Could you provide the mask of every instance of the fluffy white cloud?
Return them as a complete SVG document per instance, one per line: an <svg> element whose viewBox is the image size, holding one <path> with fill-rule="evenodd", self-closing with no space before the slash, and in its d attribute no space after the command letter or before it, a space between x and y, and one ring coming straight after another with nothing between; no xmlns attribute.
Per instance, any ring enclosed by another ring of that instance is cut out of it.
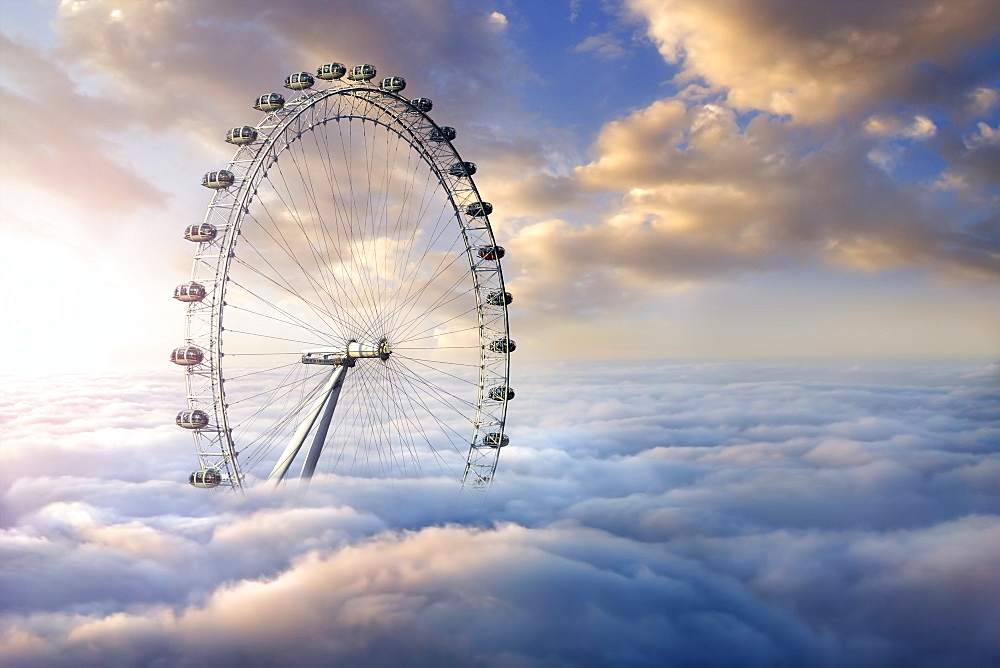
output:
<svg viewBox="0 0 1000 668"><path fill-rule="evenodd" d="M892 100L927 103L938 102L952 106L953 86L968 85L964 80L942 86L928 86L927 61L947 72L963 68L974 50L994 40L1000 9L990 0L965 0L953 3L894 1L875 3L853 1L832 3L813 0L802 2L748 2L729 0L705 3L694 0L627 0L631 11L649 22L649 33L667 62L681 63L684 80L701 81L725 93L726 102L739 111L761 110L806 123L833 121L843 114L853 116Z"/></svg>
<svg viewBox="0 0 1000 668"><path fill-rule="evenodd" d="M519 387L499 480L486 496L456 492L456 482L432 479L382 487L349 478L317 479L306 494L286 495L257 490L242 498L189 488L175 459L193 455L184 433L164 443L157 425L165 395L133 388L136 378L110 376L92 392L106 410L93 416L78 381L77 405L46 406L41 397L68 394L58 379L21 380L5 406L5 429L17 439L4 453L0 644L9 665L202 665L234 660L278 664L294 653L299 666L343 662L355 665L653 665L986 664L998 658L991 626L1000 592L991 567L1000 557L996 366L809 367L711 364L593 365L586 367L534 364ZM112 458L91 445L112 415L145 415L108 440L118 445ZM45 475L19 454L27 451L49 464ZM146 386L166 387L177 374L162 374ZM146 460L138 478L128 459Z"/></svg>
<svg viewBox="0 0 1000 668"><path fill-rule="evenodd" d="M998 174L987 166L995 151L993 126L986 122L995 102L985 69L974 64L996 32L997 5L989 2L788 3L774 2L635 2L627 5L647 26L665 59L682 70L674 82L681 91L604 125L592 147L592 160L575 168L571 178L545 180L564 192L587 193L602 206L582 213L564 210L574 197L553 198L549 214L522 225L509 243L517 272L513 285L533 302L563 313L613 312L629 302L655 305L655 298L700 282L819 264L838 270L873 272L902 266L993 281L1000 270L993 196ZM944 186L957 195L947 200L938 196Z"/></svg>

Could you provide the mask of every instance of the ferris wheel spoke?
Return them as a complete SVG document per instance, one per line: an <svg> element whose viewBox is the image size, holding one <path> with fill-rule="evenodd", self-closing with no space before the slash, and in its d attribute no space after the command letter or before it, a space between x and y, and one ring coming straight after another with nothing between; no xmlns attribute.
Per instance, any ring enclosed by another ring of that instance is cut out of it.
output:
<svg viewBox="0 0 1000 668"><path fill-rule="evenodd" d="M321 150L316 131L312 133L320 160L323 164L323 169L327 183L334 195L332 199L334 216L336 223L333 227L336 238L330 238L330 245L333 249L340 266L346 266L346 262L340 250L343 240L341 234L342 229L347 225L348 215L342 204L344 198L337 173L333 166L329 145L328 136L323 133L324 145ZM354 294L360 294L354 281L352 272L346 272L346 278ZM346 286L341 284L334 274L335 279L343 290ZM329 234L329 229L324 227L325 231Z"/></svg>
<svg viewBox="0 0 1000 668"><path fill-rule="evenodd" d="M291 382L285 382L299 369L292 369L281 383L270 395L260 402L259 408L252 413L245 416L241 425L240 438L247 441L244 447L244 456L249 462L257 463L269 454L281 439L289 425L293 425L313 399L319 385L310 382L314 378L300 377ZM246 438L257 425L257 421L272 410L277 410L281 415L269 423L261 433L251 439ZM312 386L312 390L304 391L307 383Z"/></svg>
<svg viewBox="0 0 1000 668"><path fill-rule="evenodd" d="M289 213L302 233L309 248L316 270L313 272L306 268L298 258L298 254L263 201L261 203L262 210L266 213L278 238L265 229L268 234L300 270L304 278L324 304L324 309L328 311L334 309L325 301L333 296L328 286L321 286L313 275L315 273L321 277L324 281L328 280L328 271L324 271L322 264L317 257L316 251L313 243L301 221L301 217L293 213L290 205L276 188L274 188L276 195ZM283 172L278 168L278 173L281 178L281 182L285 183ZM251 217L259 226L264 227L257 218ZM289 189L286 183L285 190Z"/></svg>
<svg viewBox="0 0 1000 668"><path fill-rule="evenodd" d="M366 431L366 438L370 439L372 448L365 448L366 456L366 467L369 463L370 454L373 450L376 456L379 468L384 473L388 473L390 462L395 462L399 467L399 454L393 451L391 439L386 437L386 426L377 413L379 402L370 401L362 403L369 427ZM365 380L367 386L364 396L382 396L381 387L376 388L377 383L371 377Z"/></svg>
<svg viewBox="0 0 1000 668"><path fill-rule="evenodd" d="M248 314L280 323L290 325L297 328L303 329L311 333L316 334L327 340L331 335L329 331L320 330L310 325L295 320L289 319L279 318L275 316L262 313L234 304L229 304L230 308L247 313Z"/></svg>
<svg viewBox="0 0 1000 668"><path fill-rule="evenodd" d="M431 312L447 305L463 297L468 296L468 292L452 294L451 298L441 301L451 292L446 292L425 311ZM399 327L401 334L404 338L410 334L413 328L424 322L424 316L418 313L418 316L403 322ZM409 319L409 312L407 316Z"/></svg>
<svg viewBox="0 0 1000 668"><path fill-rule="evenodd" d="M413 311L426 290L437 276L430 278L421 290L408 296L406 300L394 307L392 314L392 326L397 329L402 329L404 337L408 332L404 330L407 325L417 322L424 314L428 313L460 296L469 294L474 290L469 290L454 294L454 299L443 301L448 295L452 295L455 288L462 283L461 277L456 278L451 285L439 290L440 294L431 304L424 306L413 318Z"/></svg>
<svg viewBox="0 0 1000 668"><path fill-rule="evenodd" d="M477 407L474 403L460 397L411 369L403 361L395 360L400 377L408 381L411 387L419 389L428 396L432 397L458 415L466 419L471 408L473 410ZM421 365L436 371L433 367L423 364ZM449 399L455 402L453 404Z"/></svg>
<svg viewBox="0 0 1000 668"><path fill-rule="evenodd" d="M472 307L463 312L456 315L448 319L425 328L414 333L410 332L405 333L399 342L406 342L428 338L428 336L437 336L437 334L425 336L420 336L432 331L439 327L459 319L470 315L478 311L478 307ZM479 326L466 328L458 331L466 331L472 329L479 329Z"/></svg>
<svg viewBox="0 0 1000 668"><path fill-rule="evenodd" d="M241 396L240 398L230 400L230 405L235 405L269 395L282 389L296 385L302 382L301 378L299 380L283 383L264 391L259 392L246 396ZM238 378L245 378L254 375L266 373L262 370L227 379L228 380L234 380ZM300 363L297 359L296 362L286 365L294 368L300 366Z"/></svg>
<svg viewBox="0 0 1000 668"><path fill-rule="evenodd" d="M433 360L423 359L399 355L398 359L409 361L430 369L464 383L478 386L478 378L474 380L470 378L457 375L443 370L435 365L448 365L479 369L479 365L468 364L444 360Z"/></svg>
<svg viewBox="0 0 1000 668"><path fill-rule="evenodd" d="M367 218L366 214L369 203L368 199L356 192L354 171L353 146L353 123L348 123L347 141L345 145L344 132L340 133L344 162L349 190L348 195L351 206L348 212L348 223L347 232L350 246L355 253L358 248L364 255L363 232ZM364 294L358 290L359 301L370 314L370 307L374 307L374 298L371 293L370 279L367 269L367 264L363 263L359 268L359 282L364 288ZM360 200L365 206L365 212L359 212L357 205Z"/></svg>
<svg viewBox="0 0 1000 668"><path fill-rule="evenodd" d="M235 380L249 377L255 375L272 372L282 368L297 367L300 361L296 359L297 361L265 369L255 369L254 371L238 375L227 376L224 380ZM241 355L238 353L230 353L233 355ZM273 353L260 353L269 355ZM255 353L244 353L248 355Z"/></svg>
<svg viewBox="0 0 1000 668"><path fill-rule="evenodd" d="M242 258L237 257L233 259L260 277L296 296L302 302L308 304L313 312L328 326L330 325L325 318L334 316L327 305L317 305L303 296L299 290L290 283L287 276L273 265L249 240L245 245L250 248L260 257L263 262L274 274L283 280L279 280L266 274L257 267ZM297 263L301 270L306 274L306 269ZM253 290L246 288L250 293L257 294ZM322 293L319 294L322 302Z"/></svg>
<svg viewBox="0 0 1000 668"><path fill-rule="evenodd" d="M440 397L433 391L428 391L428 387L418 375L397 372L402 394L410 402L416 401L423 409L423 413L435 421L442 430L452 434L459 439L459 442L464 442L464 437L452 427L438 417L437 412L427 405L423 397L430 397L441 401ZM468 415L462 411L456 410L454 411L464 419L468 419ZM450 441L454 447L455 441ZM415 416L419 411L414 411ZM449 408L455 409L449 404Z"/></svg>
<svg viewBox="0 0 1000 668"><path fill-rule="evenodd" d="M297 199L292 190L279 163L275 169L279 179L270 176L268 181L275 184L274 191L279 200L307 243L318 274L325 282L331 279L342 289L338 278L329 268L325 268L317 248L317 244L312 239L303 223L302 216L291 203ZM300 266L304 275L324 298L332 293L328 283L326 288L320 288L309 272L298 260L289 242L285 241L282 246L294 262ZM310 214L315 210L322 225L316 226L326 230L327 225L321 214L313 192L307 187L305 194L306 200L310 202ZM284 241L285 236L272 213L267 209L266 203L261 203L276 231ZM360 293L349 272L345 276L356 295ZM333 247L342 265L343 261L338 245L334 244ZM298 169L294 150L290 150L289 154ZM282 188L276 187L280 181ZM299 178L305 183L305 179Z"/></svg>
<svg viewBox="0 0 1000 668"><path fill-rule="evenodd" d="M436 417L434 413L419 394L415 394L410 388L411 384L405 377L400 376L393 380L394 373L392 369L383 369L386 379L386 383L391 389L392 403L397 409L398 416L410 426L411 430L421 435L428 448L440 462L438 450L426 435L427 432L420 415L428 416L433 420L446 432L449 428L445 423ZM415 445L411 451L415 452ZM406 405L402 404L405 399Z"/></svg>
<svg viewBox="0 0 1000 668"><path fill-rule="evenodd" d="M237 262L244 265L248 270L286 292L308 307L331 331L338 327L349 328L353 324L331 312L326 311L318 305L307 299L293 288L285 285L262 273L257 268L240 261L239 257L233 259ZM299 319L248 287L231 279L230 280L236 285L258 300L279 312L285 314L294 319ZM350 314L349 309L342 312L345 316ZM326 318L333 320L334 324L329 323Z"/></svg>
<svg viewBox="0 0 1000 668"><path fill-rule="evenodd" d="M401 444L405 447L416 467L422 471L422 466L417 454L417 445L414 435L420 435L424 443L440 464L447 464L439 456L434 445L427 436L419 415L415 410L411 399L403 393L400 384L392 382L391 371L383 367L381 371L384 385L390 389L387 394L391 403L394 418L390 423L399 435ZM406 399L410 408L408 412L401 399Z"/></svg>
<svg viewBox="0 0 1000 668"><path fill-rule="evenodd" d="M401 346L400 344L437 338L462 333L479 330L478 325L454 330L445 331L424 336L416 337L408 337L394 344L395 349L405 350L420 349L420 348L409 346ZM469 346L473 348L478 348L478 346Z"/></svg>
<svg viewBox="0 0 1000 668"><path fill-rule="evenodd" d="M401 383L391 382L389 370L383 369L386 379L386 384L390 389L389 398L395 410L396 420L404 421L411 428L405 431L398 430L416 466L422 469L416 454L417 449L412 434L419 434L426 446L440 466L450 469L453 474L457 472L448 463L435 446L427 436L427 431L421 419L421 412L414 403L413 398L406 392ZM433 413L423 405L423 413L433 417ZM407 402L409 409L403 405L402 400ZM449 438L449 442L454 448L454 442ZM460 452L458 448L453 449Z"/></svg>
<svg viewBox="0 0 1000 668"><path fill-rule="evenodd" d="M455 252L461 242L457 237L448 248L442 253L442 257L429 277L423 283L419 289L414 290L417 268L423 265L430 253L431 243L436 242L436 238L431 240L421 254L413 264L414 268L411 272L406 274L400 283L400 287L407 285L407 291L402 299L399 299L399 289L393 296L393 301L398 301L402 304L412 303L449 268L462 256ZM451 257L450 262L446 266L443 262Z"/></svg>
<svg viewBox="0 0 1000 668"><path fill-rule="evenodd" d="M309 209L316 227L321 233L314 244L306 229L299 219L298 224L304 236L309 242L309 246L321 276L327 281L326 291L332 295L334 286L328 282L332 279L338 290L343 291L343 287L334 272L326 265L332 259L328 250L333 247L342 265L343 259L336 245L332 244L329 232L329 226L319 204L309 166L309 161L303 156L301 164L294 151L290 151L290 156L298 174L300 180L304 185L306 198L310 205ZM323 243L321 250L319 241Z"/></svg>
<svg viewBox="0 0 1000 668"><path fill-rule="evenodd" d="M447 365L475 369L479 369L481 365L464 362L459 362L443 359L423 359L401 354L401 350L397 348L393 348L397 353L398 358L420 363L426 363L434 369L434 365ZM416 348L419 350L444 350L448 349L455 350L468 350L478 348L473 346L442 346L434 348ZM455 378L477 386L479 382L466 378L455 376ZM405 350L415 350L412 348Z"/></svg>

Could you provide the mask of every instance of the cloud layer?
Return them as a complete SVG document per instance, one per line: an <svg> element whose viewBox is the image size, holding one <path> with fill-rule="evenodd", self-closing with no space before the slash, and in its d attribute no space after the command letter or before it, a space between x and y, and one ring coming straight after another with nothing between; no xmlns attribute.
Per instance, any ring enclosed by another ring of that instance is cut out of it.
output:
<svg viewBox="0 0 1000 668"><path fill-rule="evenodd" d="M60 378L24 380L5 402L4 497L2 646L8 665L199 665L237 661L254 665L295 664L411 665L981 665L995 662L1000 532L997 369L993 366L855 367L672 364L579 369L533 366L518 388L518 410L498 482L486 496L456 492L456 482L436 478L383 486L345 478L316 480L306 494L213 494L182 485L190 444L160 408L175 373L126 391L138 379L108 377L101 391L87 392ZM551 391L557 385L575 389L562 397Z"/></svg>

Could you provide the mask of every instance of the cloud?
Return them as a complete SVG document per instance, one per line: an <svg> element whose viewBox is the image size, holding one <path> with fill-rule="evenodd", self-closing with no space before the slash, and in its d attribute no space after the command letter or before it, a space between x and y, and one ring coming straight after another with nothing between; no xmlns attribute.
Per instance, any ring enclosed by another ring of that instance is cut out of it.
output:
<svg viewBox="0 0 1000 668"><path fill-rule="evenodd" d="M494 11L489 15L489 19L490 23L494 25L499 29L505 29L508 25L508 21L507 16L500 12Z"/></svg>
<svg viewBox="0 0 1000 668"><path fill-rule="evenodd" d="M613 60L621 58L626 55L626 50L623 46L619 37L610 32L605 32L598 34L589 36L577 45L573 47L572 51L582 53L592 52L604 59L609 60Z"/></svg>
<svg viewBox="0 0 1000 668"><path fill-rule="evenodd" d="M925 116L917 115L910 124L905 124L897 118L882 116L872 116L863 123L863 127L866 132L874 136L894 138L903 138L923 140L933 137L937 130L936 124Z"/></svg>
<svg viewBox="0 0 1000 668"><path fill-rule="evenodd" d="M298 665L574 665L896 665L989 664L998 657L991 631L999 593L993 571L999 541L996 366L902 366L667 364L574 366L533 364L520 383L499 478L487 496L456 494L456 481L433 479L386 487L348 478L318 478L305 494L213 494L185 486L177 459L194 459L185 433L164 441L159 426L165 396L134 387L135 378L109 376L88 395L81 383L52 378L23 379L5 403L4 519L0 644L9 665L203 665L234 660L278 664L294 653ZM115 415L125 432L99 439L118 446L107 453L90 445ZM70 394L74 403L48 407L39 398ZM145 380L149 387L168 387L176 373ZM46 473L35 469L25 452L50 463Z"/></svg>
<svg viewBox="0 0 1000 668"><path fill-rule="evenodd" d="M965 138L964 142L967 148L973 149L988 146L996 146L1000 145L1000 129L990 126L984 122L978 122L974 132Z"/></svg>
<svg viewBox="0 0 1000 668"><path fill-rule="evenodd" d="M16 182L32 185L36 192L51 188L65 198L90 209L100 209L109 201L114 201L117 209L125 214L165 205L166 193L148 180L127 158L118 142L119 131L130 126L130 119L121 107L110 105L75 81L67 71L52 67L51 61L5 35L0 35L5 71L10 77L0 89L4 109L3 176L7 188ZM49 85L40 90L30 74L45 70ZM99 175L99 186L95 187L95 175Z"/></svg>
<svg viewBox="0 0 1000 668"><path fill-rule="evenodd" d="M631 0L627 4L631 11L649 22L649 33L667 62L682 64L682 79L704 82L716 90L724 90L727 104L738 110L762 110L806 123L833 121L843 114L851 116L892 100L952 106L955 89L969 87L971 78L984 83L989 73L969 64L995 36L999 8L987 0L943 4L932 2L849 3L801 2L718 2ZM947 73L965 73L951 80ZM929 85L929 71L937 85Z"/></svg>
<svg viewBox="0 0 1000 668"><path fill-rule="evenodd" d="M495 29L502 14L479 12L460 3L436 0L391 7L382 3L333 3L303 0L277 12L268 2L219 2L208 7L196 2L142 4L121 8L109 0L63 4L56 23L63 50L105 78L117 102L127 104L136 121L150 128L179 127L219 146L226 127L254 120L253 97L269 90L279 90L286 74L302 69L309 71L332 59L351 65L372 61L381 76L400 74L407 77L415 96L448 95L450 112L457 120L481 111L505 88L499 76L506 58ZM414 61L421 64L421 72L406 72ZM314 20L316 16L328 17L334 22ZM337 44L331 52L331 35Z"/></svg>
<svg viewBox="0 0 1000 668"><path fill-rule="evenodd" d="M604 124L591 148L591 158L562 179L540 179L570 195L551 199L552 207L520 225L510 241L516 291L549 312L580 316L595 312L613 313L631 302L654 308L660 298L695 284L818 265L837 271L877 272L904 266L972 280L994 280L1000 270L995 217L989 213L998 174L988 166L995 149L993 126L986 122L995 102L985 70L974 62L994 33L996 6L990 3L907 3L629 2L667 62L679 67L678 92ZM589 210L567 210L584 193L592 199ZM942 186L956 194L949 200L939 197Z"/></svg>

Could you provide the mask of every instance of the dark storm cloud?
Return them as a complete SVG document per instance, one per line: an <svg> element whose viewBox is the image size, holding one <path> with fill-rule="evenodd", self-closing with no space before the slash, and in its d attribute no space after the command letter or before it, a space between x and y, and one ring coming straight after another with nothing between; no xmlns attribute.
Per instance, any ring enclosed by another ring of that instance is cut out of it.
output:
<svg viewBox="0 0 1000 668"><path fill-rule="evenodd" d="M777 365L623 364L612 366L535 365L520 386L500 476L488 495L457 493L454 481L433 479L386 487L347 478L319 478L300 495L255 490L245 497L207 493L185 486L176 460L190 455L186 435L160 435L162 391L176 374L147 379L142 390L110 378L95 391L105 414L87 415L84 389L72 394L59 379L22 380L5 404L5 472L1 640L8 665L206 665L218 662L377 665L983 665L1000 657L991 627L999 612L1000 480L997 373L995 366L798 367ZM74 395L49 413L42 396ZM39 474L25 450L50 463L49 475ZM71 420L77 434L62 433Z"/></svg>

